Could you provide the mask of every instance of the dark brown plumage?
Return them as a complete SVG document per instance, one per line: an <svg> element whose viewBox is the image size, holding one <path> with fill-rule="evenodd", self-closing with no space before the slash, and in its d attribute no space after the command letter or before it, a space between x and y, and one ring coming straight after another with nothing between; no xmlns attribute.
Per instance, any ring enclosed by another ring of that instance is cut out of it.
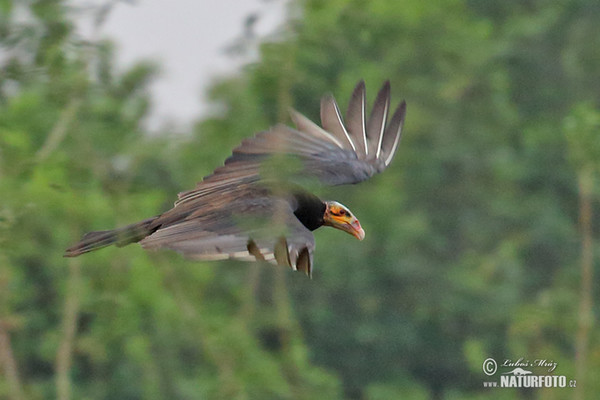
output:
<svg viewBox="0 0 600 400"><path fill-rule="evenodd" d="M311 274L313 252L315 245L312 231L324 225L341 229L362 240L364 233L358 221L346 207L334 201L325 202L296 184L306 178L316 178L321 184L330 185L358 183L385 169L391 162L399 143L406 110L405 102L400 103L388 124L387 120L390 103L390 84L386 82L377 95L370 116L366 119L365 86L361 80L351 95L345 125L333 96L325 96L320 103L323 129L296 111L290 113L297 129L279 125L243 141L221 167L198 183L195 189L182 193L172 209L158 216L114 230L87 233L79 243L66 250L65 256L72 257L113 244L120 247L138 241L145 249L168 248L178 251L188 258L202 260L232 259L269 261ZM271 163L275 159L284 162L277 164Z"/></svg>

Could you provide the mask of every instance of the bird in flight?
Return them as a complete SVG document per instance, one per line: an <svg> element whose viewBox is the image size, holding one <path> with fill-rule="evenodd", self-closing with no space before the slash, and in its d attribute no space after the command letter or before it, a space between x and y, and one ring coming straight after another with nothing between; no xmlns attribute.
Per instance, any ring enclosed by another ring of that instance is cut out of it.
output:
<svg viewBox="0 0 600 400"><path fill-rule="evenodd" d="M376 96L370 115L366 118L365 81L360 81L353 91L344 122L334 97L329 94L322 98L320 111L322 127L292 109L291 117L297 129L282 125L277 125L243 141L221 167L198 183L195 189L180 193L173 208L160 215L114 230L90 232L65 252L65 257L73 257L114 244L119 247L138 241L145 249L170 248L193 260L211 260L234 259L252 261L266 261L312 275L315 241L312 231L322 226L330 226L348 233L360 240L364 239L365 233L358 220L347 207L335 201L324 201L304 188L300 183L312 178L322 185L355 184L383 171L391 162L399 143L406 110L406 102L402 101L388 121L390 102L390 84L386 81Z"/></svg>

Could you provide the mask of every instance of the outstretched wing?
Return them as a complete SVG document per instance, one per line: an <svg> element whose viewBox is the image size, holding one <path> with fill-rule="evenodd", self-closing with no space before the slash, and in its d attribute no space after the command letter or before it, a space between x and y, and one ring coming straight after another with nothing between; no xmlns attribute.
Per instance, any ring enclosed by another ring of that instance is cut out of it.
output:
<svg viewBox="0 0 600 400"><path fill-rule="evenodd" d="M296 129L280 125L243 141L225 162L191 191L180 193L174 208L157 218L153 223L158 229L140 242L145 249L165 247L175 250L192 259L209 260L222 259L263 260L303 271L310 275L312 268L312 256L315 245L313 235L295 216L288 200L266 189L267 185L262 185L264 169L269 167L270 160L279 156L296 158L300 163L296 175L314 177L325 184L334 185L360 182L385 169L390 163L399 144L406 108L405 101L400 104L389 121L390 85L386 82L377 95L370 116L366 115L365 86L362 80L354 90L348 108L346 124L342 118L337 104L332 96L323 97L321 104L322 128L295 110L291 112Z"/></svg>
<svg viewBox="0 0 600 400"><path fill-rule="evenodd" d="M368 118L366 114L366 97L364 81L360 81L353 91L344 123L339 108L334 98L329 95L324 97L321 102L322 128L301 114L292 110L291 115L296 129L281 124L243 141L233 152L222 167L218 168L197 185L196 189L179 194L179 203L201 197L208 192L221 190L223 186L234 185L240 182L249 183L259 181L267 161L277 155L294 157L300 161L300 166L294 175L305 177L315 177L323 184L334 185L358 183L385 169L390 163L399 144L407 106L404 101L398 106L388 122L390 103L390 85L387 81L380 90Z"/></svg>
<svg viewBox="0 0 600 400"><path fill-rule="evenodd" d="M355 88L349 104L345 124L336 102L332 96L323 97L321 104L322 128L296 111L292 111L292 117L297 129L279 125L242 142L224 164L198 184L194 190L180 194L174 208L156 217L115 230L90 233L78 244L67 250L67 256L74 256L112 244L123 245L138 241L146 248L171 248L190 258L204 260L226 259L265 260L311 274L314 237L295 215L288 194L282 190L281 180L271 181L263 173L279 155L294 164L292 178L299 176L316 178L325 184L334 185L360 182L385 169L391 162L399 143L406 110L405 102L401 103L388 121L390 102L390 85L387 81L379 91L368 119L366 113L365 86L362 80ZM294 162L299 161L297 170Z"/></svg>
<svg viewBox="0 0 600 400"><path fill-rule="evenodd" d="M161 227L139 242L146 249L168 248L177 251L189 259L210 261L215 260L234 259L246 261L267 261L274 264L288 266L295 270L302 271L311 276L313 255L315 243L312 233L300 223L293 213L290 204L287 200L271 196L257 188L242 185L234 189L219 190L207 195L196 201L183 203L162 215L153 223Z"/></svg>

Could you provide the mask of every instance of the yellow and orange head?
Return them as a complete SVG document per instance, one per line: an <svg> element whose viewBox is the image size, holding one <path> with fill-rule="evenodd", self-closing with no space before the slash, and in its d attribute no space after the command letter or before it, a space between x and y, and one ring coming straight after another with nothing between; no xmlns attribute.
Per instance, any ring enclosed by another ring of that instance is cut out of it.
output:
<svg viewBox="0 0 600 400"><path fill-rule="evenodd" d="M354 236L359 240L363 240L365 236L365 232L362 228L360 223L357 218L353 216L349 209L340 203L333 201L326 201L326 210L323 218L325 226L330 226L348 233Z"/></svg>

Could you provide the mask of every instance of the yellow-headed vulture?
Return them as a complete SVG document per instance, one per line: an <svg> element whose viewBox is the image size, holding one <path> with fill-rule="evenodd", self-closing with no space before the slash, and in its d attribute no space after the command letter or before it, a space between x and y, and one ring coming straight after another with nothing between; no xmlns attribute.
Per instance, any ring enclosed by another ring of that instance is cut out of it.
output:
<svg viewBox="0 0 600 400"><path fill-rule="evenodd" d="M191 259L204 260L236 259L243 260L264 260L310 274L312 269L312 254L316 244L311 231L323 226L330 226L347 232L362 241L365 234L358 220L346 206L334 201L323 201L297 184L308 177L327 185L354 184L362 181L383 170L390 164L399 143L406 110L406 102L401 102L388 122L390 102L390 85L387 81L378 93L370 114L367 119L365 100L365 85L361 80L352 94L344 123L337 104L332 96L325 96L321 102L321 114L322 128L292 109L291 116L296 128L278 125L243 141L221 167L198 183L195 189L181 193L172 209L158 216L114 230L86 233L80 242L66 250L65 256L72 257L113 244L120 247L137 241L146 249L170 248Z"/></svg>

